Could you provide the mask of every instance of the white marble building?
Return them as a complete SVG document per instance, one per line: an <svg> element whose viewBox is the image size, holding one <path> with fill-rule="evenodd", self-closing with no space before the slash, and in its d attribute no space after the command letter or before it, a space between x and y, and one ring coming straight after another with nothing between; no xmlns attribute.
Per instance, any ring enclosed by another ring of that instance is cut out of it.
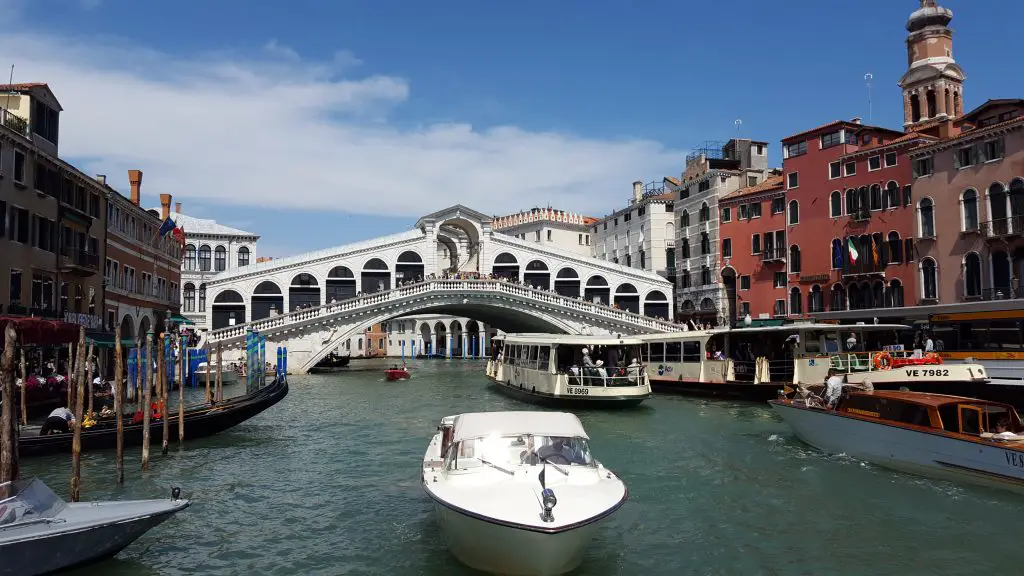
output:
<svg viewBox="0 0 1024 576"><path fill-rule="evenodd" d="M633 182L633 194L628 205L597 221L591 225L594 256L600 259L655 273L675 282L675 244L676 240L673 193L664 189L664 183L644 185L641 181Z"/></svg>
<svg viewBox="0 0 1024 576"><path fill-rule="evenodd" d="M510 215L493 217L492 230L526 241L567 251L586 257L593 256L591 231L589 227L596 219L578 214L549 208L536 208Z"/></svg>

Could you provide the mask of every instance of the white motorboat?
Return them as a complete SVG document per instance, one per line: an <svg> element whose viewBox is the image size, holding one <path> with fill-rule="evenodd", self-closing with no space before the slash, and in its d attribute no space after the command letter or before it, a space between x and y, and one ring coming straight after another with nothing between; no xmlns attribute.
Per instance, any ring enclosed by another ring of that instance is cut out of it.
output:
<svg viewBox="0 0 1024 576"><path fill-rule="evenodd" d="M576 415L561 412L506 411L463 414L445 417L429 445L423 460L422 480L424 489L433 501L440 529L451 553L466 565L479 570L506 575L551 575L567 573L581 564L584 552L599 526L626 502L629 493L623 481L592 457L584 428Z"/></svg>
<svg viewBox="0 0 1024 576"><path fill-rule="evenodd" d="M68 503L55 494L38 478L0 484L0 576L29 576L63 570L112 557L148 531L190 505L190 500L180 498L180 489L173 488L172 499Z"/></svg>

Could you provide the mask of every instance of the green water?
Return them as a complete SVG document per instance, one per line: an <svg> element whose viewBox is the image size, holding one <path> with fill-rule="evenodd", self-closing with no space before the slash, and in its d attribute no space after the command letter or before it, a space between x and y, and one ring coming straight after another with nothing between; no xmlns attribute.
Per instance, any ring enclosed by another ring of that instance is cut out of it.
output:
<svg viewBox="0 0 1024 576"><path fill-rule="evenodd" d="M1018 519L1024 498L992 489L969 487L900 474L842 457L827 457L801 444L766 405L660 395L633 411L580 413L598 459L626 479L631 500L603 527L578 571L578 575L629 575L734 574L739 575L1020 574L1021 550ZM432 505L421 490L419 466L425 448L441 416L466 411L533 408L490 389L480 362L435 360L415 362L413 380L390 383L377 371L291 378L291 394L273 409L230 431L161 456L156 449L148 473L139 472L139 449L128 450L125 487L116 488L113 452L89 454L83 457L83 499L166 497L177 484L194 505L142 538L114 559L77 572L92 575L199 574L378 574L391 576L472 574L447 553L434 525ZM26 460L23 472L40 476L64 497L69 490L70 457Z"/></svg>

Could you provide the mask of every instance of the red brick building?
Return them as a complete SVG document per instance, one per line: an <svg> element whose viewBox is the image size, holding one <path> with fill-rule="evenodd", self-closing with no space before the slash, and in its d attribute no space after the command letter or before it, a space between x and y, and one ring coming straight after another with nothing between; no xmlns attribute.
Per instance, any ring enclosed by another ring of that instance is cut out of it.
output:
<svg viewBox="0 0 1024 576"><path fill-rule="evenodd" d="M786 269L786 230L785 195L782 176L771 176L760 184L735 191L719 199L719 222L720 250L724 277L734 276L736 289L733 296L738 321L748 315L755 320L786 315L788 291Z"/></svg>

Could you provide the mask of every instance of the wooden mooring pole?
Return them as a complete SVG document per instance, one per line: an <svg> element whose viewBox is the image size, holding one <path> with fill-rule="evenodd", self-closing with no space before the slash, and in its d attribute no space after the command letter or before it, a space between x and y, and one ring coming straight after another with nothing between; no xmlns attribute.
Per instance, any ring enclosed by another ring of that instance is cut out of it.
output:
<svg viewBox="0 0 1024 576"><path fill-rule="evenodd" d="M179 389L178 424L178 442L180 447L183 444L185 431L184 422L184 394L186 365L185 361L186 341L184 337L179 337L179 357L180 375L178 379Z"/></svg>
<svg viewBox="0 0 1024 576"><path fill-rule="evenodd" d="M207 357L205 374L206 380L205 390L206 400L206 404L212 404L211 388L212 380L212 357L210 345L207 342L206 347L206 359Z"/></svg>
<svg viewBox="0 0 1024 576"><path fill-rule="evenodd" d="M87 366L87 375L85 384L85 388L87 392L87 413L89 417L93 417L94 410L93 407L95 391L93 387L94 363L93 364L94 344L90 343L88 346L88 350L85 361Z"/></svg>
<svg viewBox="0 0 1024 576"><path fill-rule="evenodd" d="M73 398L74 388L73 384L74 366L74 343L69 343L68 347L67 380L67 403L66 405L70 410L73 405Z"/></svg>
<svg viewBox="0 0 1024 576"><path fill-rule="evenodd" d="M21 346L20 357L20 376L22 384L20 388L20 399L21 425L27 425L26 390L28 386L24 346Z"/></svg>
<svg viewBox="0 0 1024 576"><path fill-rule="evenodd" d="M79 340L77 349L75 366L71 383L75 386L75 404L74 411L75 423L73 433L72 458L71 502L80 502L81 431L83 422L84 396L85 389L84 385L86 356L85 333L85 326L80 326Z"/></svg>
<svg viewBox="0 0 1024 576"><path fill-rule="evenodd" d="M166 363L166 336L159 342L158 357L158 366L159 398L160 412L162 420L162 435L161 454L165 456L168 452L169 438L169 418L167 408L167 400L168 396L167 391L168 385Z"/></svg>
<svg viewBox="0 0 1024 576"><path fill-rule="evenodd" d="M222 363L222 343L218 341L217 346L217 356L216 379L216 398L217 402L223 402Z"/></svg>
<svg viewBox="0 0 1024 576"><path fill-rule="evenodd" d="M13 398L15 385L14 362L14 353L17 335L13 327L8 323L4 333L5 344L0 362L0 394L3 398L2 409L0 413L0 466L0 483L17 480L19 475L18 448L18 431L15 419ZM0 498L9 496L6 490L0 490Z"/></svg>
<svg viewBox="0 0 1024 576"><path fill-rule="evenodd" d="M149 463L150 431L152 393L153 373L152 362L153 334L151 330L146 336L146 358L144 362L140 362L139 374L144 375L143 386L144 390L142 403L143 423L142 470L148 470Z"/></svg>
<svg viewBox="0 0 1024 576"><path fill-rule="evenodd" d="M116 457L117 485L124 485L124 465L123 408L125 393L125 389L123 377L123 368L121 337L121 328L119 324L115 329L115 360L114 383L114 405L117 431L116 442Z"/></svg>

